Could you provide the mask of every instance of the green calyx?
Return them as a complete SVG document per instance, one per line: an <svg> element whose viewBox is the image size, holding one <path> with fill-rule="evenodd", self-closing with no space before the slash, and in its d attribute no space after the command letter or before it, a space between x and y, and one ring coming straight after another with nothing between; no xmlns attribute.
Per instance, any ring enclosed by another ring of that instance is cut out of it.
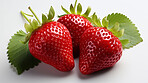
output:
<svg viewBox="0 0 148 83"><path fill-rule="evenodd" d="M93 26L102 27L101 23L100 18L97 17L96 13L95 13L91 16L90 21L93 25Z"/></svg>
<svg viewBox="0 0 148 83"><path fill-rule="evenodd" d="M111 29L108 29L117 37L122 37L124 33L124 29L120 29L119 24L117 21ZM107 25L108 25L108 24L107 23Z"/></svg>
<svg viewBox="0 0 148 83"><path fill-rule="evenodd" d="M46 16L45 14L42 14L42 24L53 21L54 15L55 17L55 12L52 6L51 5L49 12L50 13Z"/></svg>
<svg viewBox="0 0 148 83"><path fill-rule="evenodd" d="M77 5L77 0L76 0L74 6L71 4L70 7L70 12L67 10L62 6L61 7L62 9L66 14L64 14L60 16L57 17L61 17L67 14L77 14L82 16L89 20L92 24L94 27L103 27L107 29L112 32L115 36L119 38L123 46L123 47L130 42L128 38L126 39L121 39L124 34L125 31L124 28L120 28L120 23L117 22L113 24L115 25L111 27L109 25L109 19L108 21L107 17L104 17L102 20L102 22L98 17L94 11L94 14L89 17L90 11L91 13L91 9L89 6L84 14L82 14L82 6L79 2ZM77 12L76 10L77 7Z"/></svg>
<svg viewBox="0 0 148 83"><path fill-rule="evenodd" d="M124 34L124 29L120 29L119 23L117 22L115 23L113 27L109 28L108 29L109 23L109 19L108 21L107 17L105 17L102 19L102 23L101 24L100 18L97 17L96 13L95 13L91 16L90 20L93 25L93 26L98 27L102 27L106 28L114 34L115 36L119 38L123 36ZM128 39L123 39L125 40L119 40L124 43L124 45L129 43Z"/></svg>
<svg viewBox="0 0 148 83"><path fill-rule="evenodd" d="M54 18L55 14L55 12L52 6L51 7L49 11L49 14L47 16L44 14L42 14L42 24L41 22L34 12L31 8L32 7L28 7L28 8L31 12L33 15L27 14L22 11L21 12L22 16L29 22L27 23L25 23L24 26L27 33L27 34L24 41L20 41L24 44L26 44L30 38L33 31L34 31L39 28L41 28L39 27L46 23L53 21L52 19ZM36 18L31 21L31 19L28 19L27 16L32 17L34 16Z"/></svg>
<svg viewBox="0 0 148 83"><path fill-rule="evenodd" d="M64 14L57 17L61 17L67 14L76 14L80 15L86 18L88 18L90 17L88 17L91 11L91 8L89 6L84 14L82 14L82 6L79 2L77 5L77 0L76 0L74 6L71 4L70 7L70 12L67 10L62 6L61 7L62 9L66 14ZM76 9L77 7L77 11ZM88 19L88 20L89 20L90 19Z"/></svg>
<svg viewBox="0 0 148 83"><path fill-rule="evenodd" d="M107 17L104 17L102 20L102 25L100 19L100 17L99 19L95 13L91 16L90 20L91 18L91 23L96 27L102 27L106 28L110 31L117 37L120 38L118 37L122 37L124 33L124 29L120 29L119 24L118 22L115 23L113 27L109 29L108 27L109 23L109 20L108 22Z"/></svg>
<svg viewBox="0 0 148 83"><path fill-rule="evenodd" d="M100 18L99 19L95 13L91 16L90 21L93 25L95 27L103 27L107 29L112 32L115 36L119 38L119 39L122 44L123 49L128 49L132 47L137 45L139 43L143 41L143 40L140 36L140 34L135 25L136 24L133 24L129 18L124 15L120 13L114 13L110 14L106 17L103 18L101 23Z"/></svg>

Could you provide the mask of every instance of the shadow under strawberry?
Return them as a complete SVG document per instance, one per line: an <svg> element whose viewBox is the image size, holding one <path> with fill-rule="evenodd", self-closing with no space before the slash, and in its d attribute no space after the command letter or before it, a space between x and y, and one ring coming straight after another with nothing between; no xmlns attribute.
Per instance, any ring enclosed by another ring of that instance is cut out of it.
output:
<svg viewBox="0 0 148 83"><path fill-rule="evenodd" d="M26 72L22 75L29 77L27 76L32 77L37 77L46 78L44 77L50 78L54 77L55 78L63 78L68 76L72 74L74 72L72 71L66 72L62 72L57 70L53 67L49 65L44 63L40 63L38 66L32 69L29 69L31 70Z"/></svg>
<svg viewBox="0 0 148 83"><path fill-rule="evenodd" d="M113 68L114 70L114 66L112 67L107 68L96 72L92 73L88 75L85 75L81 73L79 69L79 65L74 66L77 67L74 69L76 69L78 77L83 80L85 80L89 79L100 76L103 74L104 74L108 73L112 71ZM79 58L75 59L76 64L79 64L79 59L77 59Z"/></svg>

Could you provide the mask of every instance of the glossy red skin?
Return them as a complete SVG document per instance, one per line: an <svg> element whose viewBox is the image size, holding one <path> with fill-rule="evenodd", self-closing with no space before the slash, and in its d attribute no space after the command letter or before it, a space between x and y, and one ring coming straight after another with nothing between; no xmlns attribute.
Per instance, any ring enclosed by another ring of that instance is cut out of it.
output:
<svg viewBox="0 0 148 83"><path fill-rule="evenodd" d="M83 74L90 74L97 71L114 66L119 59L121 58L122 54L122 46L120 40L116 37L108 30L104 28L100 27L94 27L87 29L81 37L80 44L80 49L79 66L80 72Z"/></svg>
<svg viewBox="0 0 148 83"><path fill-rule="evenodd" d="M41 26L40 28L33 32L29 41L29 49L31 54L36 58L42 61L43 62L51 65L57 69L61 71L69 71L73 69L74 67L74 62L72 50L72 43L71 36L67 28L62 24L58 22L50 22Z"/></svg>
<svg viewBox="0 0 148 83"><path fill-rule="evenodd" d="M69 14L64 16L63 16L58 19L58 23L59 22L65 25L68 29L72 37L73 50L74 56L74 57L78 57L79 55L79 43L81 35L83 34L85 30L91 27L92 27L91 21L90 23L86 18L85 18L82 16L73 14Z"/></svg>

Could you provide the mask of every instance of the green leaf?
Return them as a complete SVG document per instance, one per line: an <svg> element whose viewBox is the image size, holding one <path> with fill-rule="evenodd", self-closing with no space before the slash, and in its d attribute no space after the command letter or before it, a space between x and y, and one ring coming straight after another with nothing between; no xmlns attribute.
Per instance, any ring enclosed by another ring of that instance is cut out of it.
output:
<svg viewBox="0 0 148 83"><path fill-rule="evenodd" d="M47 15L42 14L42 24L46 23L48 20L46 16Z"/></svg>
<svg viewBox="0 0 148 83"><path fill-rule="evenodd" d="M134 26L136 25L132 23L130 19L126 16L122 14L118 13L112 13L112 14L107 16L107 20L109 21L108 29L112 28L117 21L120 25L119 24L120 29L124 29L124 33L122 37L119 37L120 41L122 40L126 40L125 39L129 41L129 43L127 44L122 43L124 44L122 44L123 48L124 49L128 49L132 47L137 45L138 44L144 40L140 37L140 34L136 26Z"/></svg>
<svg viewBox="0 0 148 83"><path fill-rule="evenodd" d="M128 44L129 42L129 40L127 39L123 39L125 40L120 40L120 41L123 46L121 47L126 48L124 46Z"/></svg>
<svg viewBox="0 0 148 83"><path fill-rule="evenodd" d="M72 4L70 6L70 12L73 14L75 14L75 10Z"/></svg>
<svg viewBox="0 0 148 83"><path fill-rule="evenodd" d="M17 32L17 35L25 36L27 34L23 31L21 30Z"/></svg>
<svg viewBox="0 0 148 83"><path fill-rule="evenodd" d="M107 29L109 22L109 20L108 22L107 17L105 17L102 19L102 23L103 27L106 27Z"/></svg>
<svg viewBox="0 0 148 83"><path fill-rule="evenodd" d="M82 11L82 5L79 3L78 2L77 9L77 14L80 15Z"/></svg>
<svg viewBox="0 0 148 83"><path fill-rule="evenodd" d="M34 67L38 65L40 62L40 61L33 57L30 53L28 47L28 43L24 44L23 44L19 41L24 40L25 36L26 38L26 33L21 30L19 31L15 34L14 35L10 40L9 44L8 45L8 49L7 47L8 51L7 51L9 63L15 67L16 67L17 73L20 74L24 72L25 70L29 70L29 69Z"/></svg>
<svg viewBox="0 0 148 83"><path fill-rule="evenodd" d="M88 17L88 15L89 15L91 11L91 7L88 6L88 7L86 11L83 15L84 17Z"/></svg>
<svg viewBox="0 0 148 83"><path fill-rule="evenodd" d="M62 5L61 7L62 9L65 13L70 14Z"/></svg>
<svg viewBox="0 0 148 83"><path fill-rule="evenodd" d="M55 12L52 6L51 6L49 11L48 20L52 20L54 18L55 14Z"/></svg>
<svg viewBox="0 0 148 83"><path fill-rule="evenodd" d="M31 23L31 24L34 30L38 28L38 23L34 18L32 22Z"/></svg>

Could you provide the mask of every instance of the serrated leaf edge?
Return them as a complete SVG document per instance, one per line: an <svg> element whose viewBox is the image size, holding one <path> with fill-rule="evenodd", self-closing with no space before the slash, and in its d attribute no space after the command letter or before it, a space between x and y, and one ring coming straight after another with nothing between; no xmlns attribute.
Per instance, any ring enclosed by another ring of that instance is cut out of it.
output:
<svg viewBox="0 0 148 83"><path fill-rule="evenodd" d="M143 39L142 39L138 29L135 25L126 15L119 13L111 13L113 14L109 14L107 17L111 16L112 15L118 15L116 14L121 15L127 18L130 23L135 26L137 32L139 37L140 37L141 41L138 42L134 44L132 44L133 46L128 47L124 47L124 49L128 49L132 48L141 42L143 42ZM120 36L119 39L120 41ZM129 40L129 42L130 42L130 41Z"/></svg>
<svg viewBox="0 0 148 83"><path fill-rule="evenodd" d="M15 70L19 70L15 64L13 63L12 62L12 61L9 57L9 46L11 41L12 43L12 39L15 35L19 35L17 33L23 30L20 30L12 36L11 35L11 39L9 39L9 41L6 54L7 54L8 60L10 64L11 65L15 67L17 69ZM39 65L40 62L38 63L33 66L22 71L22 73L25 71L27 71L32 68L34 68L34 67ZM21 73L17 71L18 74L19 76Z"/></svg>

